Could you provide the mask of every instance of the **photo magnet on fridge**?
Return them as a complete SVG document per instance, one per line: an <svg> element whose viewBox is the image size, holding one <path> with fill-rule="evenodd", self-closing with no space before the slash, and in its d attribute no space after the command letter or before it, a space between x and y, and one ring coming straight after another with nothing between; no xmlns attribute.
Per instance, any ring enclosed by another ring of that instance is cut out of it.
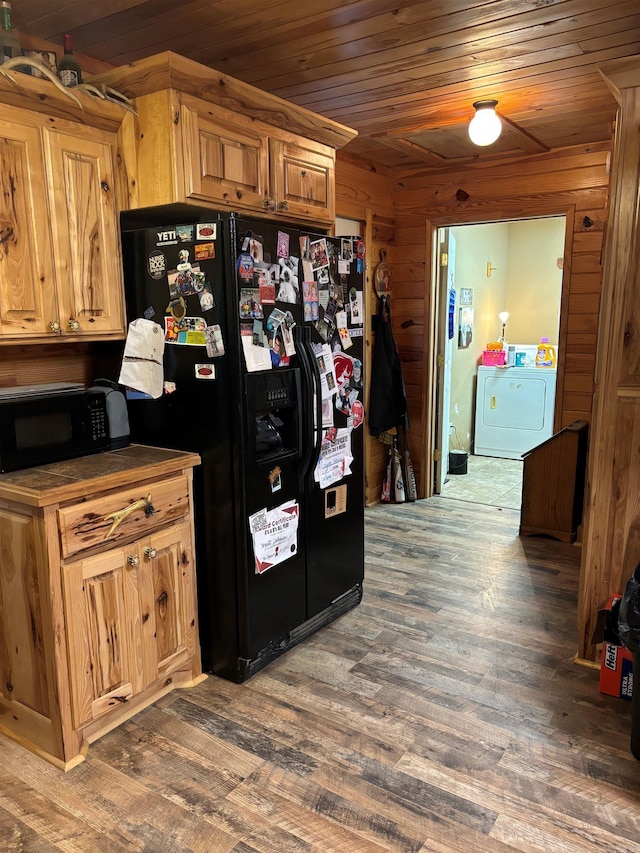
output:
<svg viewBox="0 0 640 853"><path fill-rule="evenodd" d="M242 248L242 252L248 252L254 262L261 262L264 260L263 253L263 237L253 232L248 232L243 239Z"/></svg>
<svg viewBox="0 0 640 853"><path fill-rule="evenodd" d="M278 258L287 259L289 256L289 248L290 238L288 233L279 231L277 233L277 254L276 252Z"/></svg>
<svg viewBox="0 0 640 853"><path fill-rule="evenodd" d="M176 225L175 230L176 237L179 242L193 242L195 228L193 224L186 225Z"/></svg>
<svg viewBox="0 0 640 853"><path fill-rule="evenodd" d="M208 326L205 330L207 357L212 358L224 355L225 351L222 334L220 326L216 324L212 326Z"/></svg>

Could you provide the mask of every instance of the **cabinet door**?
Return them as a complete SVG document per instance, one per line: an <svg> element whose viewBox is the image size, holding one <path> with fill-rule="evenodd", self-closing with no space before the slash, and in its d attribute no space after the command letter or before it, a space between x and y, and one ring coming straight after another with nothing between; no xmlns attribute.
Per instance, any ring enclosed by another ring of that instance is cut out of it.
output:
<svg viewBox="0 0 640 853"><path fill-rule="evenodd" d="M3 117L0 135L0 338L24 338L54 334L49 329L49 324L57 319L53 255L50 232L50 216L44 189L46 183L40 130L36 127L22 126L13 120L5 121Z"/></svg>
<svg viewBox="0 0 640 853"><path fill-rule="evenodd" d="M73 720L76 728L120 705L132 697L136 683L141 684L140 665L137 674L134 655L139 648L140 624L138 602L137 569L128 562L128 556L136 556L136 547L113 549L105 553L72 563L63 569L63 582L67 629L67 647L71 685L71 696Z"/></svg>
<svg viewBox="0 0 640 853"><path fill-rule="evenodd" d="M263 211L268 204L268 139L258 132L253 133L229 122L207 117L183 105L181 109L182 140L185 194L186 198L211 202L233 208L248 207Z"/></svg>
<svg viewBox="0 0 640 853"><path fill-rule="evenodd" d="M194 655L195 648L196 614L195 569L193 558L190 525L186 522L161 531L139 541L140 566L138 572L140 616L142 639L143 682L146 686L180 668Z"/></svg>
<svg viewBox="0 0 640 853"><path fill-rule="evenodd" d="M123 288L118 216L114 194L115 181L112 154L115 143L110 134L102 134L104 140L100 139L97 131L82 137L53 131L46 135L50 164L50 190L54 211L52 223L56 256L61 333L81 338L124 337Z"/></svg>
<svg viewBox="0 0 640 853"><path fill-rule="evenodd" d="M270 160L272 192L276 202L276 209L280 213L306 219L315 222L332 222L335 215L335 180L334 153L326 146L302 139L296 143L271 138L270 147Z"/></svg>

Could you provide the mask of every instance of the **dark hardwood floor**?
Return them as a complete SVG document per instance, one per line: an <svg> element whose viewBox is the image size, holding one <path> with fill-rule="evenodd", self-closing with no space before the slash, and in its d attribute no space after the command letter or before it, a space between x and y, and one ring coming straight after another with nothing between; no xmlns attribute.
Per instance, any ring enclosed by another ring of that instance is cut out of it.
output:
<svg viewBox="0 0 640 853"><path fill-rule="evenodd" d="M412 504L367 509L367 571L364 602L241 686L212 677L194 689L173 693L90 747L86 762L65 775L10 741L0 737L0 850L35 853L117 851L220 853L380 853L399 850L420 853L640 853L640 765L629 752L630 703L599 695L597 671L573 664L579 551L575 546L518 537L518 511L437 498Z"/></svg>

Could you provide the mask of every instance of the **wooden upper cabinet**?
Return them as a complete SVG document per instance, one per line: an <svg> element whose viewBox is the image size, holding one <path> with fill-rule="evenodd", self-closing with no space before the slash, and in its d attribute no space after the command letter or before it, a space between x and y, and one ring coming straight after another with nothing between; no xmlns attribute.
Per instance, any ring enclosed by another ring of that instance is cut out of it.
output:
<svg viewBox="0 0 640 853"><path fill-rule="evenodd" d="M181 108L181 136L184 172L184 200L202 201L233 209L247 209L285 218L303 219L315 222L330 222L334 217L335 153L327 146L259 125L244 127L246 119L218 109L216 117L208 108L206 115L183 104Z"/></svg>
<svg viewBox="0 0 640 853"><path fill-rule="evenodd" d="M115 88L134 100L138 116L128 115L122 125L119 144L120 184L123 207L137 208L179 202L210 205L215 208L258 213L269 218L329 225L335 216L334 181L335 151L357 135L353 130L177 54L165 52L98 75L96 80Z"/></svg>
<svg viewBox="0 0 640 853"><path fill-rule="evenodd" d="M42 192L46 183L41 135L37 127L17 123L14 116L12 122L3 122L0 141L0 337L24 338L46 335L48 323L57 316L53 252L48 206Z"/></svg>
<svg viewBox="0 0 640 853"><path fill-rule="evenodd" d="M82 338L113 334L117 336L123 332L123 299L121 254L119 248L118 214L114 194L113 141L82 138L66 133L51 132L48 136L50 163L49 175L53 214L52 223L59 287L59 320L62 332Z"/></svg>
<svg viewBox="0 0 640 853"><path fill-rule="evenodd" d="M0 200L0 343L54 340L69 336L90 339L125 336L122 271L118 214L115 196L115 174L116 132L125 111L109 104L98 108L89 96L79 95L87 104L81 109L58 92L50 82L9 71L0 81L0 157L2 194ZM14 97L18 87L22 98Z"/></svg>
<svg viewBox="0 0 640 853"><path fill-rule="evenodd" d="M186 198L216 203L234 208L239 205L262 209L268 197L269 181L269 155L267 138L258 132L251 132L223 121L215 121L184 105L181 110L181 139L183 146L184 178L184 189Z"/></svg>
<svg viewBox="0 0 640 853"><path fill-rule="evenodd" d="M272 190L277 212L316 221L331 222L335 216L335 154L331 149L310 141L291 142L272 138L270 142Z"/></svg>

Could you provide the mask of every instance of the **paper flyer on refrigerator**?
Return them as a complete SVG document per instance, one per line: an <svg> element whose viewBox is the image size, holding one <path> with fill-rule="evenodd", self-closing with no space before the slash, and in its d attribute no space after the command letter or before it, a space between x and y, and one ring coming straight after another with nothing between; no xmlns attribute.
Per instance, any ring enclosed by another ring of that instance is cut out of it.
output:
<svg viewBox="0 0 640 853"><path fill-rule="evenodd" d="M271 510L263 509L249 517L249 526L252 538L255 561L255 568L256 574L260 574L291 557L297 553L297 535L299 516L299 504L293 499Z"/></svg>

